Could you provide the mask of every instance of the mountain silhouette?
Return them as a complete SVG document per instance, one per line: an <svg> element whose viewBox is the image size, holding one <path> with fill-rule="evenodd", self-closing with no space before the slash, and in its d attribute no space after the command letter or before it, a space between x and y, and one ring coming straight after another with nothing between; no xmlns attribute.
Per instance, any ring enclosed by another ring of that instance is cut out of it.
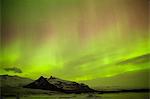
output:
<svg viewBox="0 0 150 99"><path fill-rule="evenodd" d="M55 85L51 84L47 81L47 79L42 76L40 78L29 84L23 87L25 88L29 88L38 89L50 90L54 91L52 90L59 91L62 89L56 87Z"/></svg>
<svg viewBox="0 0 150 99"><path fill-rule="evenodd" d="M59 91L67 93L80 93L91 92L95 92L95 90L90 88L89 87L89 86L82 83L81 84L71 81L64 80L54 77L51 76L50 78L44 78L42 75L40 78L29 84L23 87L25 88L40 89L55 91Z"/></svg>

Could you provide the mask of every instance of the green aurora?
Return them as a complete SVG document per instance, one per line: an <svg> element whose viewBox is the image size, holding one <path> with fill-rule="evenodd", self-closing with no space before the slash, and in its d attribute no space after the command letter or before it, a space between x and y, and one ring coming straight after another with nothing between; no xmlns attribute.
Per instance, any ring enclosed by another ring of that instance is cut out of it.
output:
<svg viewBox="0 0 150 99"><path fill-rule="evenodd" d="M4 74L17 75L25 77L34 78L34 79L42 75L48 77L51 75L70 80L80 81L83 80L89 80L98 78L111 77L127 72L138 71L147 69L150 69L150 62L146 59L140 63L133 63L121 64L121 62L134 59L141 56L146 55L150 56L150 48L147 46L150 46L148 26L149 20L148 21L149 15L148 16L149 9L148 0L1 0L1 46L0 50L1 54L0 63L0 74ZM16 73L12 71L7 71L3 68L13 68L15 67L21 69L23 73Z"/></svg>

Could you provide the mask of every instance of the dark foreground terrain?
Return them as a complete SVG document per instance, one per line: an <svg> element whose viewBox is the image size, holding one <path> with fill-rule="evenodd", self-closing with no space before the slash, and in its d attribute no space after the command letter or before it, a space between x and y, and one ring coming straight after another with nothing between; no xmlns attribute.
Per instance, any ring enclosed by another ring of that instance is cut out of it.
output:
<svg viewBox="0 0 150 99"><path fill-rule="evenodd" d="M130 97L137 99L148 99L149 97L149 89L131 89L115 90L111 90L107 91L103 90L97 91L82 83L79 84L79 83L71 81L64 80L57 78L51 76L50 78L45 78L41 76L39 79L35 80L30 79L17 76L2 75L1 74L0 79L1 85L0 83L1 94L0 99L41 99L60 99L64 98L75 99L109 99L129 99L129 97L132 98Z"/></svg>
<svg viewBox="0 0 150 99"><path fill-rule="evenodd" d="M133 92L130 92L126 93L114 93L104 94L106 93L102 94L94 93L90 93L74 94L64 94L60 93L54 94L56 93L52 94L48 95L49 94L38 94L28 95L18 96L20 95L16 96L6 96L8 97L4 96L0 98L3 99L133 99L131 98L136 99L149 99L149 93L147 92L143 92L137 93Z"/></svg>

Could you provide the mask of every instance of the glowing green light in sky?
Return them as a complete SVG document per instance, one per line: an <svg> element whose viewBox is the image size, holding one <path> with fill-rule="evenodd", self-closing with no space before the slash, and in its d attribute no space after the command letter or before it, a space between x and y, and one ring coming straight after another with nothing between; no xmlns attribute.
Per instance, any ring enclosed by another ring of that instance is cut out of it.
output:
<svg viewBox="0 0 150 99"><path fill-rule="evenodd" d="M0 60L1 64L1 68L0 70L1 74L16 74L22 76L33 78L37 77L40 75L48 76L53 75L72 80L87 80L102 77L109 77L120 74L124 72L146 69L150 68L150 64L148 61L144 61L147 57L140 60L144 63L138 65L134 59L135 63L130 63L122 65L118 65L120 62L133 59L145 55L149 55L150 51L148 47L149 43L148 28L148 8L147 1L137 0L69 0L2 0L2 31L1 36L2 42L2 46L0 50L2 53L2 57ZM3 69L7 67L9 68L16 67L22 70L24 73L20 73L8 72Z"/></svg>

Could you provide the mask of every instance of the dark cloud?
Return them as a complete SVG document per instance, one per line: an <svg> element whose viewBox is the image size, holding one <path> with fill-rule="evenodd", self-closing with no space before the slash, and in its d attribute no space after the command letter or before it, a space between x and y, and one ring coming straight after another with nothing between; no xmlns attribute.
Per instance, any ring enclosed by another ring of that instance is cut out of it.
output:
<svg viewBox="0 0 150 99"><path fill-rule="evenodd" d="M4 68L5 71L12 71L16 73L22 73L22 70L16 67L11 67L13 68Z"/></svg>
<svg viewBox="0 0 150 99"><path fill-rule="evenodd" d="M117 65L121 65L132 64L139 64L148 63L150 58L150 54L144 54L146 55L139 56L134 58L128 59L124 61L118 63Z"/></svg>

